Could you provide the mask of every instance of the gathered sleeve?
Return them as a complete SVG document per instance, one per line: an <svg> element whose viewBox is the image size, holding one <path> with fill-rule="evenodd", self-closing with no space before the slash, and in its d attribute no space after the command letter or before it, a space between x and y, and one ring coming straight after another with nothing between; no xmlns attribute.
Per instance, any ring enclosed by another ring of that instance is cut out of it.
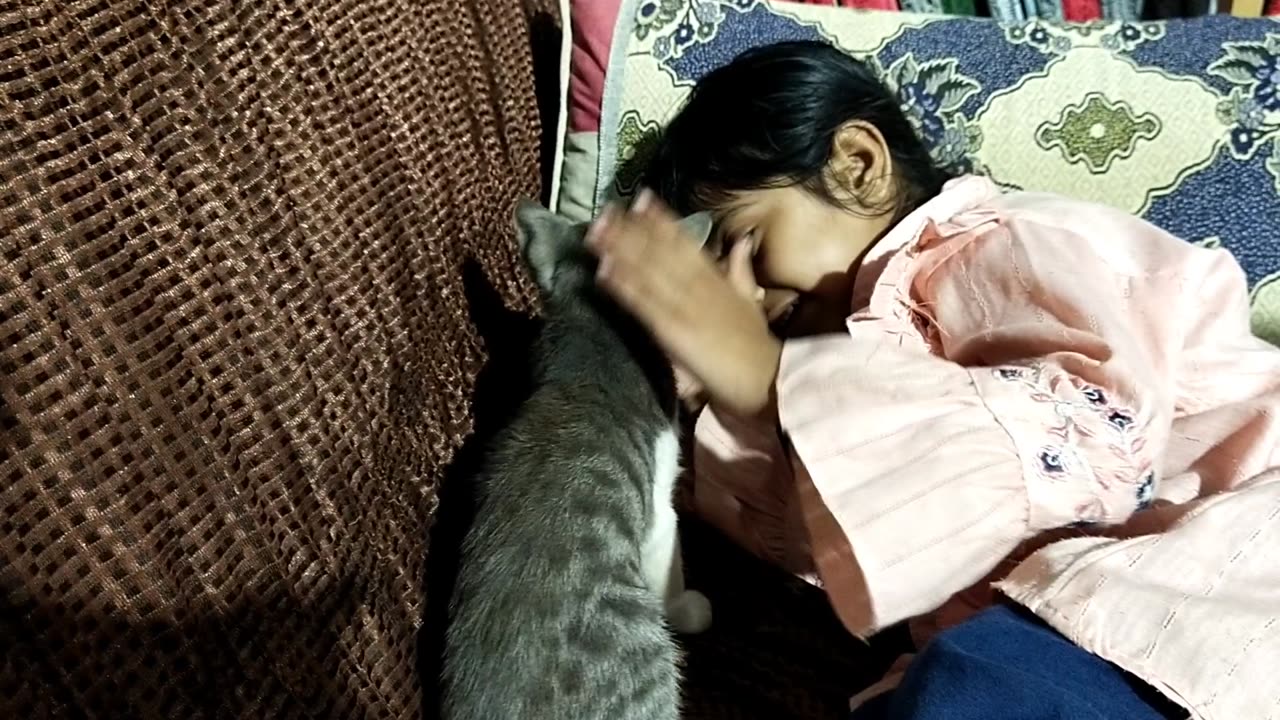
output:
<svg viewBox="0 0 1280 720"><path fill-rule="evenodd" d="M910 254L909 282L901 290L898 307L922 330L908 339L883 317L849 321L849 334L791 341L785 345L778 387L780 427L793 452L793 471L818 570L844 623L860 635L935 609L954 594L992 574L1019 544L1042 531L1080 523L1118 524L1152 500L1156 483L1153 460L1165 440L1172 410L1163 388L1159 338L1146 337L1140 310L1125 300L1133 277L1117 274L1113 260L1091 252L1088 239L1054 227L993 222L978 231L924 243Z"/></svg>

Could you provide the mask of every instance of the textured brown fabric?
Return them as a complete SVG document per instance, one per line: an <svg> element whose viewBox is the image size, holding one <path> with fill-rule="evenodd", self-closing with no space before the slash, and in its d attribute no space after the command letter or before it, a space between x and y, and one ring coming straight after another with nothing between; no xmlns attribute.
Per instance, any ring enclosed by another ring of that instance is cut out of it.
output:
<svg viewBox="0 0 1280 720"><path fill-rule="evenodd" d="M510 241L509 212L517 196L537 194L540 130L533 49L540 27L554 26L554 0L155 0L0 3L0 718L394 718L433 717L430 632L419 653L418 625L438 631L439 596L424 565L437 488L472 428L472 395L477 371L533 304ZM838 717L848 690L867 674L819 595L769 573L708 535L689 550L696 581L718 604L717 631L690 644L690 718ZM474 286L506 319L481 339Z"/></svg>
<svg viewBox="0 0 1280 720"><path fill-rule="evenodd" d="M534 13L555 10L555 0L255 0L251 2L86 0L0 4L0 591L0 718L70 715L73 707L101 717L418 717L414 630L424 609L423 560L436 479L469 429L471 379L484 358L464 305L460 267L473 257L508 301L528 308L527 287L515 263L509 217L516 196L537 195L539 134L529 37Z"/></svg>

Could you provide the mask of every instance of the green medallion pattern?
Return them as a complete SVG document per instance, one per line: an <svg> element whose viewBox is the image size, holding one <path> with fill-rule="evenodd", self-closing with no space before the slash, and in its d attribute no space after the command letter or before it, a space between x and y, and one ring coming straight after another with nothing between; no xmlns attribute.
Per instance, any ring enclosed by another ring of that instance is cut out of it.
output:
<svg viewBox="0 0 1280 720"><path fill-rule="evenodd" d="M1036 141L1045 149L1058 148L1069 163L1085 163L1091 173L1104 174L1116 159L1130 157L1141 140L1151 140L1158 136L1161 126L1157 117L1149 113L1139 115L1124 101L1109 101L1102 93L1089 93L1081 103L1065 108L1057 122L1041 125L1036 132Z"/></svg>

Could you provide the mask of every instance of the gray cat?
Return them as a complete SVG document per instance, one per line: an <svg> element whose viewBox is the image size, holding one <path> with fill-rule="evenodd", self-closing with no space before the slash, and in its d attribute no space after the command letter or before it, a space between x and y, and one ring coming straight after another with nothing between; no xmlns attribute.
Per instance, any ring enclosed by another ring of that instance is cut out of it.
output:
<svg viewBox="0 0 1280 720"><path fill-rule="evenodd" d="M533 354L535 390L491 448L479 481L476 519L464 540L446 639L444 720L675 720L680 717L678 653L671 631L696 634L710 626L711 608L704 595L685 588L672 499L679 461L675 387L671 367L641 326L595 287L595 260L583 245L586 225L576 225L529 201L517 208L516 226L526 263L543 292L545 325ZM708 216L687 218L684 225L703 242L711 229Z"/></svg>

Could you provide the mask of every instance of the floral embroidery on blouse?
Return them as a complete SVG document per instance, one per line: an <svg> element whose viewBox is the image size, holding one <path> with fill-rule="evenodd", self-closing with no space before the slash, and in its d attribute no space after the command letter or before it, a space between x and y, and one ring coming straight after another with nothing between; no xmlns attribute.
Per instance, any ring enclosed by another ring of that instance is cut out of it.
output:
<svg viewBox="0 0 1280 720"><path fill-rule="evenodd" d="M1142 510L1150 508L1154 500L1156 481L1155 473L1152 471L1147 474L1142 481L1137 490L1137 509Z"/></svg>
<svg viewBox="0 0 1280 720"><path fill-rule="evenodd" d="M1001 367L994 370L996 376L1004 380L1009 381L1022 378L1025 374L1023 370L1019 368L1009 367Z"/></svg>
<svg viewBox="0 0 1280 720"><path fill-rule="evenodd" d="M1087 386L1082 389L1082 393L1090 403L1096 406L1105 406L1107 403L1107 397L1101 388L1091 386Z"/></svg>
<svg viewBox="0 0 1280 720"><path fill-rule="evenodd" d="M1042 469L1046 472L1057 475L1066 471L1066 464L1063 459L1060 449L1052 447L1046 447L1040 451L1039 458Z"/></svg>
<svg viewBox="0 0 1280 720"><path fill-rule="evenodd" d="M1125 412L1118 410L1110 410L1106 416L1107 421L1118 429L1122 431L1126 430L1132 426L1134 421L1131 415Z"/></svg>
<svg viewBox="0 0 1280 720"><path fill-rule="evenodd" d="M1041 363L1010 365L992 368L993 375L1002 381L1023 386L1033 400L1051 404L1059 421L1045 429L1050 440L1036 454L1036 468L1042 478L1052 482L1088 478L1103 495L1109 495L1126 485L1131 487L1137 510L1149 507L1155 494L1156 476L1148 467L1134 467L1140 460L1145 443L1133 409L1112 402L1107 392L1064 372L1055 373ZM1119 461L1115 469L1099 471L1077 445L1082 437L1097 440ZM1103 521L1107 515L1105 504L1099 496L1079 504L1074 510L1077 525L1087 525ZM1067 383L1075 392L1060 392Z"/></svg>

